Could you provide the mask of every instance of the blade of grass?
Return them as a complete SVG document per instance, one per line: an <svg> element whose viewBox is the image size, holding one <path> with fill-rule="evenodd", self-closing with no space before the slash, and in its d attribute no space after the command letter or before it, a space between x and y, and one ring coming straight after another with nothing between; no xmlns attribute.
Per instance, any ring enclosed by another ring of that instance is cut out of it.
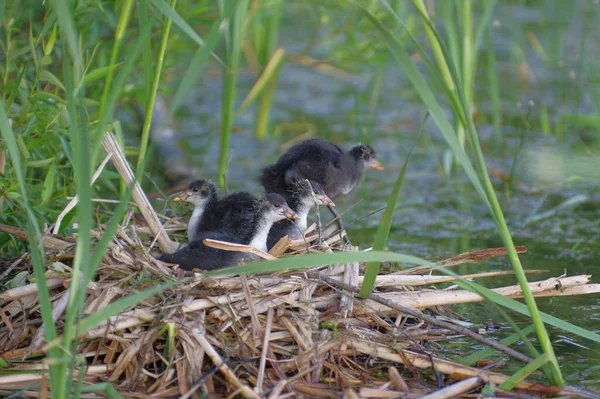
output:
<svg viewBox="0 0 600 399"><path fill-rule="evenodd" d="M10 109L13 103L14 99L18 92L26 70L25 66L24 68L23 66L20 70L16 80L14 81L13 82L13 89L10 91L9 96L6 102L6 109ZM6 80L3 81L6 82Z"/></svg>
<svg viewBox="0 0 600 399"><path fill-rule="evenodd" d="M133 69L135 63L144 43L149 40L151 24L145 26L145 30L141 31L138 37L129 51L124 64L114 80L110 93L107 99L107 103L104 109L104 113L99 115L99 121L95 127L96 133L93 138L92 145L94 152L93 156L94 162L102 147L100 144L110 120L111 120L117 100L128 77Z"/></svg>
<svg viewBox="0 0 600 399"><path fill-rule="evenodd" d="M408 165L410 161L414 147L410 151L399 174L393 189L388 199L387 205L382 215L373 245L373 251L381 251L385 249L388 239L393 220L395 209L399 199L400 193L405 177ZM373 291L376 279L379 273L381 263L377 262L371 262L367 264L361 289L358 295L359 298L368 298ZM429 114L425 114L421 126L419 137L423 130L423 127Z"/></svg>
<svg viewBox="0 0 600 399"><path fill-rule="evenodd" d="M223 15L232 15L227 21L227 28L225 32L226 56L225 60L226 68L223 74L223 89L221 113L220 138L219 173L218 178L218 182L221 189L225 189L225 177L228 164L229 146L231 129L234 119L234 111L236 96L236 90L241 51L241 46L246 23L246 18L249 2L248 0L226 0L221 3L221 11Z"/></svg>
<svg viewBox="0 0 600 399"><path fill-rule="evenodd" d="M259 96L260 99L258 104L255 128L256 134L259 139L265 138L269 131L270 113L279 75L279 66L273 73L267 84L265 89Z"/></svg>
<svg viewBox="0 0 600 399"><path fill-rule="evenodd" d="M253 19L254 35L254 40L257 56L257 60L262 70L261 76L267 76L269 77L265 87L258 95L258 103L255 121L255 134L257 138L264 139L269 131L270 112L274 95L277 85L277 81L280 67L284 54L283 49L276 50L279 33L279 29L283 13L284 2L281 0L263 0L261 3L262 18L257 18Z"/></svg>
<svg viewBox="0 0 600 399"><path fill-rule="evenodd" d="M500 390L510 391L515 388L515 386L533 372L548 362L549 362L549 354L545 353L522 368L503 383L499 387Z"/></svg>
<svg viewBox="0 0 600 399"><path fill-rule="evenodd" d="M138 157L137 169L136 173L139 177L143 177L143 167L149 142L150 132L154 107L162 70L165 55L172 22L172 18L167 18L164 24L161 43L158 56L154 68L154 77L148 98L145 111L145 115L140 146L140 151ZM174 9L178 0L171 0L170 7Z"/></svg>
<svg viewBox="0 0 600 399"><path fill-rule="evenodd" d="M452 77L457 83L457 93L463 115L467 132L478 166L487 198L491 206L491 212L506 248L517 279L523 292L524 299L531 312L531 316L534 323L541 346L550 359L552 377L551 381L558 386L565 385L558 362L547 331L543 323L534 298L529 288L526 276L515 248L513 240L505 220L503 213L487 171L485 160L473 120L470 116L470 110L463 87L460 83L460 77L453 63L449 61L448 66ZM445 44L434 27L430 25L432 31L446 60L450 60L450 54Z"/></svg>
<svg viewBox="0 0 600 399"><path fill-rule="evenodd" d="M122 399L122 397L114 387L109 383L98 383L94 384L88 385L82 387L81 390L82 393L101 393L105 395L109 399Z"/></svg>
<svg viewBox="0 0 600 399"><path fill-rule="evenodd" d="M567 209L571 209L590 200L589 196L585 194L578 194L562 202L553 208L547 211L542 212L531 215L525 219L522 223L522 225L527 225L538 222L545 219L552 217L557 213L563 211Z"/></svg>
<svg viewBox="0 0 600 399"><path fill-rule="evenodd" d="M207 63L208 59L220 41L222 33L221 28L223 21L228 20L231 16L232 9L228 9L226 14L223 15L214 22L206 38L205 45L199 48L196 52L183 78L180 83L173 100L168 115L172 116L181 105L189 92L194 86L195 82L200 76Z"/></svg>
<svg viewBox="0 0 600 399"><path fill-rule="evenodd" d="M474 46L473 44L474 55L472 63L472 70L476 69L478 55L480 51L483 37L486 32L490 32L490 22L493 11L498 0L490 0L483 3L484 9L479 18L479 21L476 28L474 39Z"/></svg>
<svg viewBox="0 0 600 399"><path fill-rule="evenodd" d="M155 7L162 13L166 16L168 20L174 23L189 37L193 40L200 46L204 46L205 42L194 30L175 10L173 2L169 5L163 0L150 0Z"/></svg>
<svg viewBox="0 0 600 399"><path fill-rule="evenodd" d="M496 55L493 49L491 30L487 30L486 38L487 48L487 72L488 84L490 91L490 98L492 109L492 116L494 131L494 138L497 144L501 145L503 137L501 127L501 122L502 108L500 96L500 90L498 80L498 75L496 63Z"/></svg>
<svg viewBox="0 0 600 399"><path fill-rule="evenodd" d="M460 59L460 47L455 17L455 8L458 4L455 2L443 2L440 4L441 8L441 13L443 17L445 23L444 25L447 37L448 43L452 53L453 59Z"/></svg>
<svg viewBox="0 0 600 399"><path fill-rule="evenodd" d="M120 299L104 307L98 311L82 319L77 326L77 331L80 335L95 327L103 321L108 319L121 313L147 298L160 293L174 286L179 282L176 281L172 281L156 286L155 286Z"/></svg>
<svg viewBox="0 0 600 399"><path fill-rule="evenodd" d="M82 80L82 85L88 85L93 82L101 78L113 73L117 68L124 64L121 62L113 65L110 65L96 69L85 75ZM76 88L77 93L81 87L81 85Z"/></svg>
<svg viewBox="0 0 600 399"><path fill-rule="evenodd" d="M79 224L74 258L72 268L69 300L66 311L62 345L70 370L69 374L72 374L75 358L73 351L74 325L81 313L88 281L85 278L85 267L91 243L92 214L91 191L90 185L91 179L91 160L89 156L89 147L87 125L83 123L85 116L78 107L74 89L75 82L79 81L73 71L76 62L69 57L64 57L63 70L65 82L65 91L70 130L71 149L74 161L75 185L79 201L76 208L77 218ZM70 394L71 390L72 379L65 375L65 379L58 390L58 397L63 397ZM69 14L65 17L70 19ZM63 33L61 29L61 38Z"/></svg>
<svg viewBox="0 0 600 399"><path fill-rule="evenodd" d="M464 168L467 175L491 213L491 204L490 204L480 179L469 158L460 144L451 125L446 118L445 114L434 94L428 85L424 77L413 63L407 51L387 30L380 21L364 9L362 9L363 13L374 25L385 39L392 53L401 66L403 70L407 75L428 109L432 118L436 123L440 129L440 131Z"/></svg>
<svg viewBox="0 0 600 399"><path fill-rule="evenodd" d="M470 355L466 357L458 357L454 359L457 363L468 366L476 363L481 360L488 358L496 352L496 350L492 348L485 348L481 350ZM535 331L535 325L529 325L526 329L521 330L522 334L515 333L506 338L502 339L500 342L504 345L510 346L512 344L522 339L522 335L527 335Z"/></svg>
<svg viewBox="0 0 600 399"><path fill-rule="evenodd" d="M462 53L461 75L463 85L462 87L465 92L468 104L472 104L473 86L473 63L474 58L472 45L473 43L473 33L472 0L463 0L457 4L461 10L461 16L460 20L463 28ZM418 0L420 3L422 0Z"/></svg>
<svg viewBox="0 0 600 399"><path fill-rule="evenodd" d="M79 81L82 75L83 67L83 61L78 46L78 37L75 31L73 20L70 15L70 11L68 3L66 0L53 0L52 3L55 14L57 17L61 35L67 46L69 52L74 62L74 75L75 81Z"/></svg>
<svg viewBox="0 0 600 399"><path fill-rule="evenodd" d="M2 100L0 98L0 130L12 164L23 200L23 205L27 214L27 228L30 245L29 250L32 260L33 268L36 282L41 314L44 326L45 337L48 342L56 339L57 335L56 327L52 315L52 304L48 288L46 283L45 270L43 256L43 251L40 246L41 242L41 232L36 218L34 214L29 201L25 183L23 170L16 139L9 122ZM61 376L56 368L51 367L49 372L52 387L59 387ZM53 348L48 352L48 357L58 362L62 360L62 351L57 348Z"/></svg>
<svg viewBox="0 0 600 399"><path fill-rule="evenodd" d="M420 16L423 21L423 25L425 26L425 31L431 45L433 54L441 74L446 85L451 92L455 91L454 83L448 69L448 66L445 61L439 44L435 39L434 34L431 28L432 23L429 17L423 0L413 0L413 4L420 12ZM389 11L394 12L387 2L382 2ZM430 23L425 23L426 19ZM366 9L365 11L371 14Z"/></svg>
<svg viewBox="0 0 600 399"><path fill-rule="evenodd" d="M150 94L152 82L153 71L151 38L148 34L145 38L142 48L142 63L144 88L145 90L143 98L148 98ZM142 32L150 31L150 27L154 24L154 19L148 14L148 4L146 1L138 2L138 20L141 33Z"/></svg>
<svg viewBox="0 0 600 399"><path fill-rule="evenodd" d="M553 349L546 330L542 322L533 297L530 291L517 254L488 174L474 126L467 103L460 76L450 58L450 53L426 14L421 18L431 34L427 37L436 42L434 48L440 51L443 57L437 58L438 62L444 62L446 66L438 73L445 75L448 70L455 84L459 105L455 110L458 114L467 130L471 144L477 159L477 165L483 180L483 185L479 178L471 180L486 203L496 223L509 254L510 260L523 291L526 302L532 311L532 318L537 329L539 339L545 353L550 355L552 367L553 382L558 385L562 385L563 381ZM408 75L412 62L407 57L407 53L381 25L378 20L363 9L375 25L379 25L381 33L386 38L394 54L398 53L397 58ZM408 77L430 109L432 105L439 109L437 101L433 98L420 73L417 71ZM438 121L432 111L434 118L443 133L444 129L440 123L447 124L447 121ZM417 11L426 13L425 9L416 4ZM462 148L458 148L454 153L462 156ZM448 141L454 151L457 146ZM383 4L389 6L385 0L381 0ZM452 103L454 99L451 94L450 99ZM447 140L446 134L442 133ZM415 0L418 4L419 0Z"/></svg>
<svg viewBox="0 0 600 399"><path fill-rule="evenodd" d="M115 38L111 54L109 66L116 65L120 49L126 32L134 2L131 0L124 0L121 4L121 10L115 34ZM105 113L105 108L108 103L108 98L109 92L112 87L113 73L113 69L108 71L100 103L100 109L99 114L101 115ZM98 132L98 134L103 135L103 132Z"/></svg>
<svg viewBox="0 0 600 399"><path fill-rule="evenodd" d="M521 329L513 319L507 312L491 299L486 298L494 307L494 308L498 313L519 336L522 341L527 349L531 358L536 358L540 356L540 352L539 352ZM552 377L552 371L547 363L542 366L542 370L545 374L549 381ZM535 328L535 325L532 326Z"/></svg>
<svg viewBox="0 0 600 399"><path fill-rule="evenodd" d="M291 270L317 266L323 266L333 264L353 262L368 262L383 261L400 262L406 264L434 266L435 264L415 256L399 254L391 252L371 251L366 252L344 252L300 255L291 257L280 258L272 261L263 261L255 262L240 266L236 266L213 271L207 272L207 276L241 274L239 273L254 274L265 273L284 270Z"/></svg>
<svg viewBox="0 0 600 399"><path fill-rule="evenodd" d="M263 93L270 83L274 81L276 82L278 71L284 60L285 56L285 52L283 49L279 49L274 52L272 57L264 69L262 73L242 103L236 111L236 116L240 114L250 105Z"/></svg>

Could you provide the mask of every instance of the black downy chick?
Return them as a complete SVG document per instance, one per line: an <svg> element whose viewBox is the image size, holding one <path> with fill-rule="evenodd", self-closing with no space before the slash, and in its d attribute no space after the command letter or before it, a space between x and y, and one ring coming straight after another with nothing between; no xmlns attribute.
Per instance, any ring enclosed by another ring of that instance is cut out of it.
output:
<svg viewBox="0 0 600 399"><path fill-rule="evenodd" d="M287 173L293 173L300 177L314 181L320 184L328 197L333 200L350 192L356 185L363 169L372 168L379 170L384 169L376 158L375 151L368 145L358 145L345 152L338 146L326 140L314 138L296 144L280 157L276 163L264 168L260 180L266 192L274 192L284 195L288 190L286 179Z"/></svg>
<svg viewBox="0 0 600 399"><path fill-rule="evenodd" d="M207 208L201 221L196 227L196 235L203 232L226 231L231 232L239 239L241 244L249 244L253 236L258 217L257 208L258 199L254 196L246 192L236 192L225 197L211 204Z"/></svg>
<svg viewBox="0 0 600 399"><path fill-rule="evenodd" d="M213 270L257 259L256 255L242 252L221 250L204 245L203 239L211 239L241 244L245 244L240 238L230 231L219 231L217 232L200 232L195 240L185 247L171 254L163 254L158 259L164 262L178 264L183 270L191 270L195 268L206 270ZM277 194L267 194L264 198L256 200L254 204L255 223L249 245L253 246L266 252L268 233L273 223L287 218L294 219L298 217L289 207L283 197Z"/></svg>
<svg viewBox="0 0 600 399"><path fill-rule="evenodd" d="M274 224L269 233L267 244L269 251L283 236L287 235L291 238L295 238L301 235L308 227L308 213L315 205L336 206L325 193L322 187L319 183L305 179L299 179L295 178L294 181L289 181L287 186L290 191L286 199L291 209L298 215L299 219L293 221L287 220L282 220ZM289 173L287 178L291 178Z"/></svg>
<svg viewBox="0 0 600 399"><path fill-rule="evenodd" d="M194 241L198 232L198 228L207 208L217 201L217 193L215 184L209 180L203 179L198 179L189 184L185 192L174 198L174 201L185 201L194 205L195 207L188 223L187 232L189 241Z"/></svg>

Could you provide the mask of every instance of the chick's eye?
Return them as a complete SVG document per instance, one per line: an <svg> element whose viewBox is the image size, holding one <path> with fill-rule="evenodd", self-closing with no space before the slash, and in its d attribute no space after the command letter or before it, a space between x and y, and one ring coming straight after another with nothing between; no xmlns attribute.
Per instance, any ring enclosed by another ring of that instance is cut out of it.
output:
<svg viewBox="0 0 600 399"><path fill-rule="evenodd" d="M281 204L277 203L273 205L277 208L280 208L281 206Z"/></svg>

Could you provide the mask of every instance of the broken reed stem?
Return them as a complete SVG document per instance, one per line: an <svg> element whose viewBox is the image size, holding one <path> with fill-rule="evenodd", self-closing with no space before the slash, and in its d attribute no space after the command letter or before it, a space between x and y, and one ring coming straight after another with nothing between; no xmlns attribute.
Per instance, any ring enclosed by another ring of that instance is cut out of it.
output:
<svg viewBox="0 0 600 399"><path fill-rule="evenodd" d="M469 263L476 263L489 258L503 256L507 256L509 251L504 247L497 248L493 248L481 250L460 254L449 259L435 263L439 266L444 266L446 267ZM516 252L520 254L527 252L527 246L515 246Z"/></svg>
<svg viewBox="0 0 600 399"><path fill-rule="evenodd" d="M70 242L54 237L50 235L44 234L42 238L42 242L43 246L47 249L54 250L66 250L74 246L74 243ZM4 232L12 235L17 238L25 241L29 241L28 230L17 227L3 224L0 224L0 232Z"/></svg>
<svg viewBox="0 0 600 399"><path fill-rule="evenodd" d="M75 195L77 196L73 197L61 213L57 217L53 231L53 234L58 234L59 232L62 221L67 214L76 206L79 201L79 195ZM111 158L113 154L112 152L108 152L106 156L97 169L93 175L90 183L90 187L95 182L100 175L103 170L105 166Z"/></svg>
<svg viewBox="0 0 600 399"><path fill-rule="evenodd" d="M169 254L175 250L176 244L171 241L159 220L153 208L135 177L126 159L125 155L111 132L107 132L101 142L107 153L112 153L112 160L114 165L124 182L126 186L130 186L133 182L134 186L132 195L139 209L146 221L154 236L156 237L162 251Z"/></svg>
<svg viewBox="0 0 600 399"><path fill-rule="evenodd" d="M403 313L425 321L429 323L458 333L466 336L495 349L503 352L525 363L529 363L533 359L493 340L485 338L480 335L473 332L467 328L456 325L445 321L441 321L418 310L405 307L394 302L381 297L377 294L372 294L368 299L384 305L391 308L399 311ZM358 293L361 290L357 287L351 286L331 278L322 273L314 275L316 282L325 283L334 287L354 293Z"/></svg>
<svg viewBox="0 0 600 399"><path fill-rule="evenodd" d="M477 376L459 382L442 389L434 392L430 394L420 397L420 399L448 399L455 398L480 386L485 382L478 376Z"/></svg>
<svg viewBox="0 0 600 399"><path fill-rule="evenodd" d="M214 364L229 382L239 390L242 394L244 396L248 398L253 398L260 399L259 395L255 393L252 389L245 385L237 378L235 374L223 360L219 354L204 336L199 334L194 334L194 336L198 342L205 351L206 355L211 359Z"/></svg>
<svg viewBox="0 0 600 399"><path fill-rule="evenodd" d="M256 384L256 391L259 395L263 393L263 384L266 365L267 355L269 347L269 339L271 332L273 317L274 312L272 307L269 307L267 314L267 319L262 345L262 351L259 366L258 376Z"/></svg>
<svg viewBox="0 0 600 399"><path fill-rule="evenodd" d="M260 257L267 260L274 260L278 258L257 248L247 245L226 242L224 241L209 239L205 239L201 242L209 247L230 251L240 252L251 253Z"/></svg>
<svg viewBox="0 0 600 399"><path fill-rule="evenodd" d="M413 286L436 284L446 282L450 282L458 280L459 278L453 276L437 275L399 275L391 274L389 275L379 275L376 280L375 287ZM511 275L515 273L511 270L509 271L489 272L475 273L461 276L462 278L471 280L481 278ZM548 272L545 270L527 270L525 274L538 274ZM358 276L358 281L355 283L350 283L350 285L360 285L364 279L364 276ZM349 283L339 276L335 276L334 279L342 281L347 284Z"/></svg>

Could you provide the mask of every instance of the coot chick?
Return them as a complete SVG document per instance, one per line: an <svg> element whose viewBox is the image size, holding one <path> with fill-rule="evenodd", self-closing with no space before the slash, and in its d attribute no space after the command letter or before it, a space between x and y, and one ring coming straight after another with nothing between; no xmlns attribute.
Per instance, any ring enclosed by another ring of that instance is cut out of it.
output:
<svg viewBox="0 0 600 399"><path fill-rule="evenodd" d="M249 244L254 233L260 209L260 201L254 196L246 192L236 192L210 204L205 211L201 221L196 227L196 235L203 232L214 231L226 231L230 232L241 241L242 244Z"/></svg>
<svg viewBox="0 0 600 399"><path fill-rule="evenodd" d="M187 232L189 241L195 241L198 230L198 227L208 207L217 201L217 193L215 184L208 180L204 179L198 179L189 184L185 192L174 198L174 201L185 201L193 204L195 207L188 223Z"/></svg>
<svg viewBox="0 0 600 399"><path fill-rule="evenodd" d="M221 250L204 245L202 241L206 239L214 239L234 243L245 244L240 238L230 231L222 231L220 232L201 232L197 235L197 239L185 247L171 254L163 254L157 259L169 263L178 264L183 270L191 270L195 268L206 270L213 270L257 259L256 255L242 252ZM265 198L255 201L256 222L249 244L266 252L266 242L268 233L274 222L287 218L294 219L298 217L289 207L282 196L275 194L267 194Z"/></svg>
<svg viewBox="0 0 600 399"><path fill-rule="evenodd" d="M362 144L356 146L345 152L338 146L326 140L314 138L296 144L280 157L276 163L263 169L260 181L267 192L284 193L288 191L286 174L294 173L303 178L315 181L322 186L327 196L333 200L350 192L356 185L360 177L362 170L367 168L384 169L377 160L375 152L370 146Z"/></svg>
<svg viewBox="0 0 600 399"><path fill-rule="evenodd" d="M202 240L207 239L211 239L239 244L241 243L238 237L231 233L221 232L199 232L196 236L197 240L171 254L163 254L157 259L167 263L178 264L181 269L190 271L196 268L206 270L213 270L240 263L254 260L253 255L248 253L234 251L230 251L209 247L203 244Z"/></svg>
<svg viewBox="0 0 600 399"><path fill-rule="evenodd" d="M287 201L291 209L298 215L299 219L293 221L287 220L282 220L275 223L269 232L267 243L267 248L270 250L283 236L287 235L291 238L296 238L307 229L307 217L310 210L316 205L335 206L333 202L325 193L322 187L319 183L305 179L298 179L287 186L290 191L287 197Z"/></svg>

